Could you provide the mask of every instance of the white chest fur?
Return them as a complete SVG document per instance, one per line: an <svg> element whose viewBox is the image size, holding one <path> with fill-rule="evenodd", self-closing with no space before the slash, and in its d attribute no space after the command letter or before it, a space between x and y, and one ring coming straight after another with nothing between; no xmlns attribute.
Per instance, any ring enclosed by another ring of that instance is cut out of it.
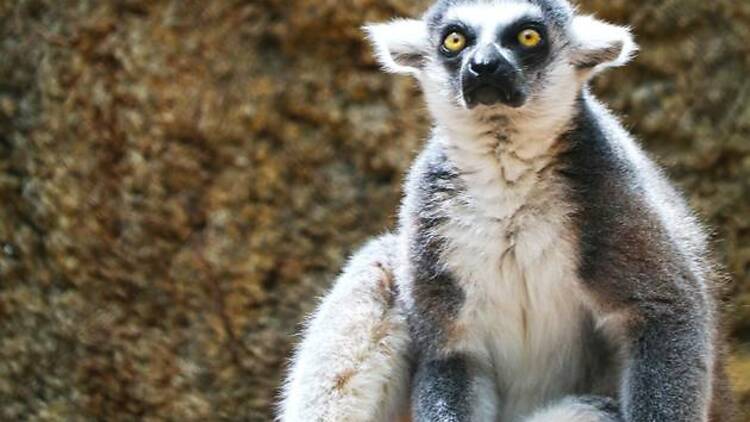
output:
<svg viewBox="0 0 750 422"><path fill-rule="evenodd" d="M569 219L572 209L565 199L564 186L546 169L552 158L542 155L527 159L505 149L496 154L478 155L454 150L453 155L463 171L467 189L460 197L446 205L447 222L440 230L447 242L443 258L465 292L465 301L457 322L458 334L452 347L491 364L502 399L500 420L519 420L541 405L571 393L575 380L584 312L576 275L576 258L575 239L570 230Z"/></svg>

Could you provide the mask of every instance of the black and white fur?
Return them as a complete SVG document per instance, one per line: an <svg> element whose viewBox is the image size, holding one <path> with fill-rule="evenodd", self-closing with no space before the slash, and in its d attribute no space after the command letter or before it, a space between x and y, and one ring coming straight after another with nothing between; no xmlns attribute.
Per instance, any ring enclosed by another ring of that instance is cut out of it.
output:
<svg viewBox="0 0 750 422"><path fill-rule="evenodd" d="M702 229L677 192L611 113L588 92L587 81L604 68L625 64L637 49L628 30L577 14L565 0L441 0L419 20L398 20L366 28L380 61L388 71L413 75L419 80L435 122L433 134L408 176L397 238L398 250L393 262L401 314L405 315L409 346L398 352L413 363L410 410L414 421L507 421L554 422L577 421L689 422L729 420L713 287L716 276ZM527 97L522 106L490 105L469 106L462 92L460 75L472 57L486 48L496 48L518 67ZM526 19L543 26L548 53L529 66L497 35ZM461 57L449 61L439 53L447 25L467 27L475 36ZM287 402L312 392L287 388ZM400 371L386 378L400 387L406 382ZM391 420L349 417L344 411L335 420ZM320 356L309 365L321 365L325 358ZM308 411L326 401L312 401Z"/></svg>

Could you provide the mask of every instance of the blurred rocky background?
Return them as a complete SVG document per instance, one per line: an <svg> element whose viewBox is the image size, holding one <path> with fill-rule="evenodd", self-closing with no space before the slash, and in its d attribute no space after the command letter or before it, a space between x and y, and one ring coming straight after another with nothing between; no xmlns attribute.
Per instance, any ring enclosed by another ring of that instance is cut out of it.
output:
<svg viewBox="0 0 750 422"><path fill-rule="evenodd" d="M363 22L421 13L427 2L399 0L257 0L241 1L57 0L0 0L0 420L180 420L269 420L283 365L301 319L325 290L349 253L366 239L393 226L402 177L430 125L415 82L379 73L359 30ZM634 27L643 50L635 64L600 77L595 86L669 170L716 233L716 246L734 280L729 311L733 345L732 374L739 400L750 408L750 42L750 2L731 0L585 0L581 8Z"/></svg>

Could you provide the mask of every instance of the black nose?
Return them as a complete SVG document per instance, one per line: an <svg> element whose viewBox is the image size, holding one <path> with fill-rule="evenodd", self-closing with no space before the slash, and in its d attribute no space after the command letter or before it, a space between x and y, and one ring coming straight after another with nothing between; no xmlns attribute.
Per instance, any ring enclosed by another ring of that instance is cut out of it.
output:
<svg viewBox="0 0 750 422"><path fill-rule="evenodd" d="M480 76L492 74L497 71L501 63L501 59L496 56L486 56L478 59L474 57L469 64L469 68L475 75Z"/></svg>

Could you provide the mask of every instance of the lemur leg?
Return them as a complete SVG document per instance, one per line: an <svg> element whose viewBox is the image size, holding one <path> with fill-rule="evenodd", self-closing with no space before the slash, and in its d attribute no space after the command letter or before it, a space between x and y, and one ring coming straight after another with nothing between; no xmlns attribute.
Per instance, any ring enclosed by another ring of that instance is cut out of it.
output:
<svg viewBox="0 0 750 422"><path fill-rule="evenodd" d="M525 422L623 422L617 402L609 398L594 396L581 396L579 397L570 397L565 399L560 402L538 412L528 418Z"/></svg>
<svg viewBox="0 0 750 422"><path fill-rule="evenodd" d="M396 237L387 235L373 241L354 255L331 290L322 301L307 325L302 342L296 350L284 389L278 419L284 422L337 421L364 422L394 421L403 414L408 414L409 380L410 371L408 334L402 313L396 304L393 280L393 252L396 248Z"/></svg>

